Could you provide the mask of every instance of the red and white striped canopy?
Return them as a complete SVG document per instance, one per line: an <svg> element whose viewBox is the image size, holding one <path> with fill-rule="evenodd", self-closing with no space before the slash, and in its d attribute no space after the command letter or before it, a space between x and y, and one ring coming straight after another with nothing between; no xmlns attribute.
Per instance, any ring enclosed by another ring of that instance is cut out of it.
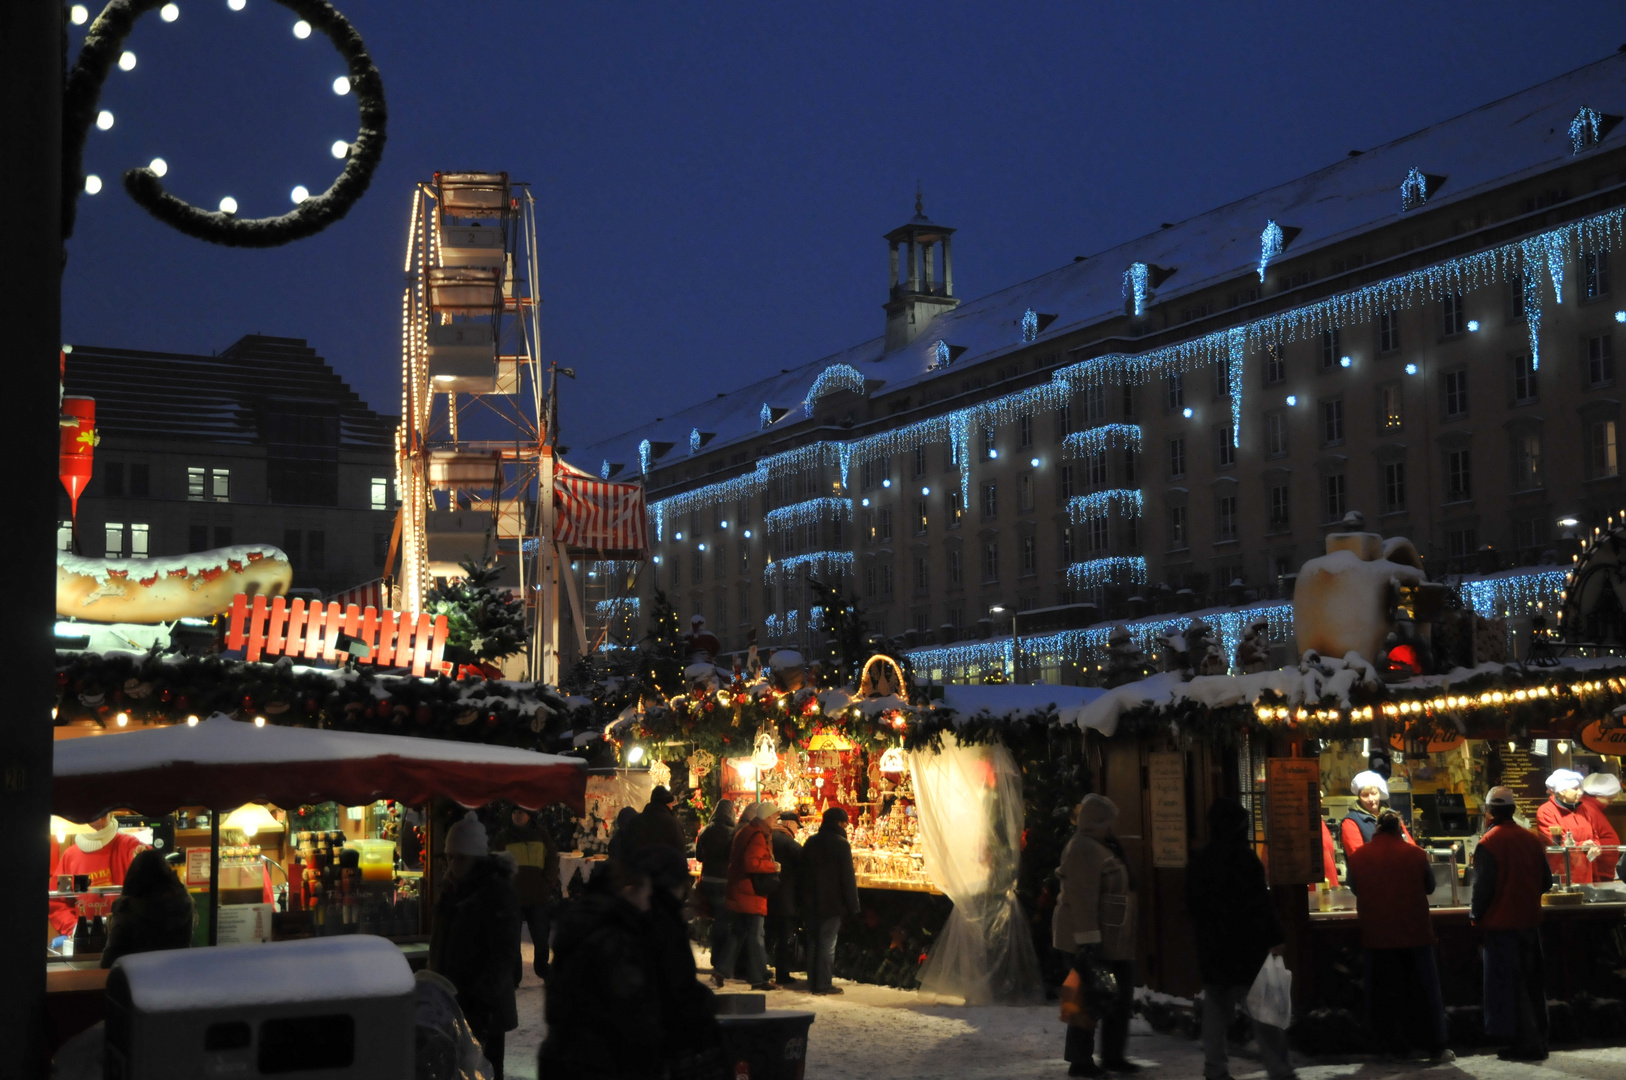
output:
<svg viewBox="0 0 1626 1080"><path fill-rule="evenodd" d="M642 558L647 552L647 519L642 485L607 482L557 459L554 485L556 505L555 539L570 548L594 552L610 558Z"/></svg>

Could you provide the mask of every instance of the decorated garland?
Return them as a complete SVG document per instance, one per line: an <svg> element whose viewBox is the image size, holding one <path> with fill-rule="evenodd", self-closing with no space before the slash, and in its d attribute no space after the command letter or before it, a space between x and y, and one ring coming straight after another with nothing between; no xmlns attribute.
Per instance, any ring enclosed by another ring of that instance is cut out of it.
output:
<svg viewBox="0 0 1626 1080"><path fill-rule="evenodd" d="M222 211L205 211L167 193L152 168L131 169L123 177L126 191L153 216L188 235L221 245L262 248L278 246L316 234L343 217L367 189L381 157L386 137L387 114L380 75L358 32L327 0L276 0L326 36L347 61L350 84L359 99L360 127L341 174L325 192L305 199L288 213L272 218L241 219ZM166 0L111 0L88 29L80 54L67 80L63 108L63 238L73 235L77 200L84 187L83 147L96 115L103 83L117 60L130 30L143 14L162 7Z"/></svg>

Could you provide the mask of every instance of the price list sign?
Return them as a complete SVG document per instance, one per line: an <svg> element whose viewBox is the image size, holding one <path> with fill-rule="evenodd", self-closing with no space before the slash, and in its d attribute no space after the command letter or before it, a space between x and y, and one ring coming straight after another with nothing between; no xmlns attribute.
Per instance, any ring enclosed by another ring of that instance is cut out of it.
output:
<svg viewBox="0 0 1626 1080"><path fill-rule="evenodd" d="M1274 885L1311 884L1325 880L1319 806L1320 764L1318 758L1272 758L1267 760L1266 819L1269 879Z"/></svg>
<svg viewBox="0 0 1626 1080"><path fill-rule="evenodd" d="M1179 868L1187 865L1187 825L1183 754L1176 752L1156 752L1148 754L1148 785L1150 797L1150 833L1154 868Z"/></svg>

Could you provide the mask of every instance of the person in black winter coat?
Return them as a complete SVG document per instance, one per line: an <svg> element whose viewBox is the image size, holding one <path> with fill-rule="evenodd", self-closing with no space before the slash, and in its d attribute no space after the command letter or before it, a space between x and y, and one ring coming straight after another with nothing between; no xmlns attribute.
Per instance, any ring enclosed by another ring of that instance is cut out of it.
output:
<svg viewBox="0 0 1626 1080"><path fill-rule="evenodd" d="M636 868L648 875L653 886L647 919L651 935L652 957L659 989L664 1038L662 1056L668 1080L717 1080L725 1074L725 1061L713 992L699 982L683 906L691 886L686 858L666 846L655 846L639 853L635 860Z"/></svg>
<svg viewBox="0 0 1626 1080"><path fill-rule="evenodd" d="M780 866L780 885L768 898L766 937L770 958L775 967L777 984L784 988L795 984L791 969L798 966L797 958L800 923L798 909L799 871L804 855L802 847L794 836L800 820L799 814L792 810L782 812L772 826L770 835L773 857Z"/></svg>
<svg viewBox="0 0 1626 1080"><path fill-rule="evenodd" d="M626 863L630 861L636 830L634 823L639 819L639 812L628 805L618 812L608 844L607 854L609 858Z"/></svg>
<svg viewBox="0 0 1626 1080"><path fill-rule="evenodd" d="M734 803L723 799L719 804L711 822L696 840L696 856L701 862L700 890L713 920L709 938L709 944L714 963L722 953L728 937L730 925L729 913L726 907L727 875L734 833L737 827Z"/></svg>
<svg viewBox="0 0 1626 1080"><path fill-rule="evenodd" d="M121 893L112 905L107 942L101 955L100 966L109 969L120 956L150 951L186 948L191 944L195 920L194 904L186 888L158 850L149 848L136 854L126 870Z"/></svg>
<svg viewBox="0 0 1626 1080"><path fill-rule="evenodd" d="M833 986L833 960L842 917L859 912L859 901L850 845L846 837L847 812L838 806L824 811L820 829L802 848L802 866L804 914L811 930L816 927L813 961L809 972L812 994L841 994L843 990Z"/></svg>
<svg viewBox="0 0 1626 1080"><path fill-rule="evenodd" d="M661 1075L670 1019L664 1011L659 955L664 955L648 920L653 890L648 876L630 865L611 859L596 867L582 895L565 906L555 924L553 956L545 1005L548 1033L539 1050L538 1076L579 1080L648 1080Z"/></svg>
<svg viewBox="0 0 1626 1080"><path fill-rule="evenodd" d="M1225 1039L1238 1005L1243 1003L1267 957L1284 952L1285 934L1273 907L1263 866L1249 844L1250 814L1238 801L1218 798L1209 811L1210 844L1191 854L1187 871L1187 910L1194 924L1198 965L1203 988L1202 1036L1205 1054L1205 1076L1212 1080L1229 1076ZM1293 1077L1284 1030L1256 1022L1253 1028L1269 1080L1288 1080Z"/></svg>
<svg viewBox="0 0 1626 1080"><path fill-rule="evenodd" d="M682 854L687 851L687 843L682 826L671 808L673 796L665 786L658 785L653 790L649 801L645 808L628 827L628 847L623 856L635 859L640 852L654 845L664 845Z"/></svg>
<svg viewBox="0 0 1626 1080"><path fill-rule="evenodd" d="M513 972L521 957L519 896L513 882L515 863L506 853L489 854L487 832L472 810L448 830L445 848L450 864L446 882L435 905L430 947L429 969L447 978L457 988L457 1002L493 1068L496 1080L503 1076L505 1032L518 1027Z"/></svg>

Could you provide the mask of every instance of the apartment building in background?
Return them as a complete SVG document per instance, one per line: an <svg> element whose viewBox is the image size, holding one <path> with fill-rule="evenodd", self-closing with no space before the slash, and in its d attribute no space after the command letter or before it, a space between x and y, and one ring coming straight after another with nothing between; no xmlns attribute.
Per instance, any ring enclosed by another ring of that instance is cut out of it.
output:
<svg viewBox="0 0 1626 1080"><path fill-rule="evenodd" d="M168 556L239 544L267 543L285 550L294 566L294 590L323 597L381 577L395 515L394 442L396 418L372 411L303 339L254 335L245 336L217 355L205 356L76 345L65 359L65 393L95 398L99 442L89 487L79 503L78 548L81 555L115 557ZM66 494L59 495L59 550L71 550L74 540Z"/></svg>
<svg viewBox="0 0 1626 1080"><path fill-rule="evenodd" d="M687 615L701 612L729 650L757 641L817 647L806 577L841 583L860 597L872 628L934 649L1009 633L1011 613L1062 608L1072 624L1289 598L1297 569L1354 510L1372 531L1413 539L1433 576L1492 575L1526 567L1550 584L1567 530L1587 529L1626 506L1621 470L1621 386L1613 352L1626 335L1626 259L1621 233L1626 194L1626 55L1617 55L1270 189L972 301L953 291L952 233L922 212L886 236L889 272L877 337L579 449L572 456L608 476L646 478L655 562L638 579L641 605L657 586ZM1062 677L1052 656L1043 674Z"/></svg>

